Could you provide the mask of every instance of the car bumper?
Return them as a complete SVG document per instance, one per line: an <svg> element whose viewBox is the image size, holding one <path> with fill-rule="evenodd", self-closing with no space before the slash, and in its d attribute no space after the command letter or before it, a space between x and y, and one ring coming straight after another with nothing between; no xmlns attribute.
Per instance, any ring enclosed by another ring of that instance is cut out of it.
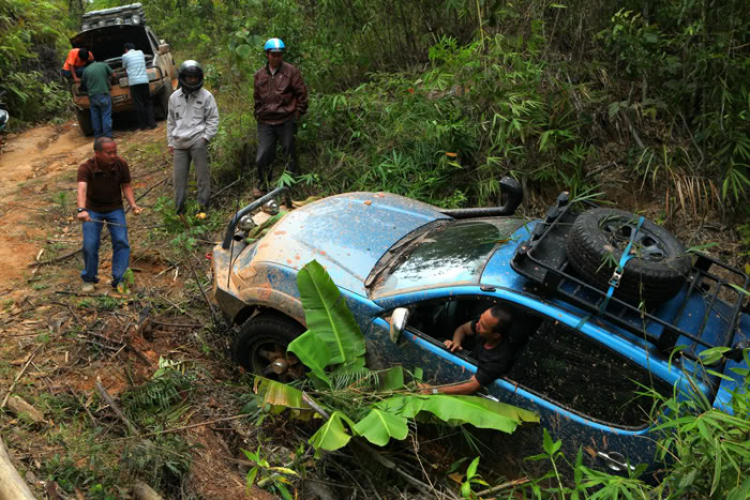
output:
<svg viewBox="0 0 750 500"><path fill-rule="evenodd" d="M230 264L232 260L230 252L233 248L235 257L242 249L238 244L229 250L224 250L221 245L215 245L212 257L214 275L213 290L214 300L219 304L220 308L229 321L233 323L235 318L246 305L239 296L237 291L229 277Z"/></svg>

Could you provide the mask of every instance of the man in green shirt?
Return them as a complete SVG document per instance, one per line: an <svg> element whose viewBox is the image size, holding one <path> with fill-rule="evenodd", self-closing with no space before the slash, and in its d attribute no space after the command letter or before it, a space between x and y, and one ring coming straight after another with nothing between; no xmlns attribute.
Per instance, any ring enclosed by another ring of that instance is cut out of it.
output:
<svg viewBox="0 0 750 500"><path fill-rule="evenodd" d="M95 138L104 137L112 138L112 103L110 95L110 78L114 71L105 63L88 61L85 69L81 78L81 89L87 90L89 96L91 119Z"/></svg>

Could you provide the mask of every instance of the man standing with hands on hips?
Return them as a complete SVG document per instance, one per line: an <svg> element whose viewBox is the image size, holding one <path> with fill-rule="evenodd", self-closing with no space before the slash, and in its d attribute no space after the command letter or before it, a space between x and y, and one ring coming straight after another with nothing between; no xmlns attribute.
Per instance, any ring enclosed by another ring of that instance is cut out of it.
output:
<svg viewBox="0 0 750 500"><path fill-rule="evenodd" d="M77 186L78 220L83 223L83 241L84 267L81 276L84 283L82 292L92 292L99 279L97 275L101 234L103 223L107 222L113 246L111 287L118 288L129 265L130 248L128 240L125 213L123 209L122 196L126 198L135 215L140 214L141 210L136 203L131 183L130 171L127 162L117 155L117 144L112 138L101 137L94 140L94 157L79 166L77 177Z"/></svg>
<svg viewBox="0 0 750 500"><path fill-rule="evenodd" d="M254 76L254 113L258 126L258 147L256 159L258 174L258 183L252 194L257 198L264 195L269 187L272 176L271 166L276 156L276 142L280 139L289 172L298 176L299 170L294 143L297 123L302 115L306 113L308 106L308 93L299 69L283 60L285 48L283 41L277 38L271 38L265 43L264 48L268 61L266 65L258 70Z"/></svg>
<svg viewBox="0 0 750 500"><path fill-rule="evenodd" d="M169 100L169 107L167 123L168 150L173 156L173 178L175 202L177 214L184 214L190 165L191 159L195 167L198 192L197 197L201 212L207 212L210 199L210 169L208 153L208 143L218 132L219 116L218 107L212 94L203 87L203 70L199 63L191 59L182 63L179 69L179 78L180 88L172 94Z"/></svg>

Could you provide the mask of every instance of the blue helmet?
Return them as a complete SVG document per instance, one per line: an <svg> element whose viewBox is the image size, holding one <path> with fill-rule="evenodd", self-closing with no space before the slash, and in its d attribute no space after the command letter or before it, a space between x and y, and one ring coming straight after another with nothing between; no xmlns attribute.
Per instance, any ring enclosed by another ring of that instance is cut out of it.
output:
<svg viewBox="0 0 750 500"><path fill-rule="evenodd" d="M278 38L271 38L265 42L264 49L265 52L285 52L285 46L282 40Z"/></svg>

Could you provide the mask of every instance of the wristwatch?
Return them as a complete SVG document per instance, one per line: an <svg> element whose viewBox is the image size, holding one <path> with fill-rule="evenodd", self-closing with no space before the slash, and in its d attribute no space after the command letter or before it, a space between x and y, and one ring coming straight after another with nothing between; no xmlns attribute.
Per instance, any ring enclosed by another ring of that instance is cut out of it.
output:
<svg viewBox="0 0 750 500"><path fill-rule="evenodd" d="M83 212L88 210L86 208L78 207L77 209L77 213L80 213Z"/></svg>

